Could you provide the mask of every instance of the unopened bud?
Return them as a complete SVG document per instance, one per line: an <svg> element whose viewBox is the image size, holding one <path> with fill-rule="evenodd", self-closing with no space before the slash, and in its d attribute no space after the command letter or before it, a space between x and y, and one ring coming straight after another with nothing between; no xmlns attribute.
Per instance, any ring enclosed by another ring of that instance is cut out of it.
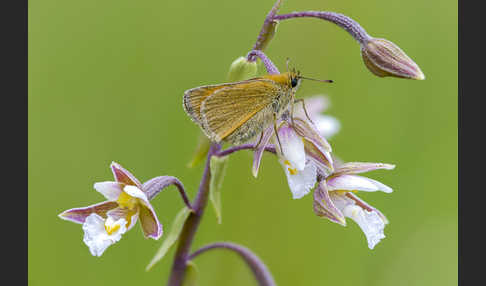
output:
<svg viewBox="0 0 486 286"><path fill-rule="evenodd" d="M239 57L231 64L228 75L228 79L230 82L246 80L252 78L256 77L257 71L257 62L255 61L248 61L246 57Z"/></svg>
<svg viewBox="0 0 486 286"><path fill-rule="evenodd" d="M388 40L373 38L362 45L361 52L364 62L368 69L374 74L380 77L390 76L402 78L421 80L425 79L425 76L416 63L411 59L396 45Z"/></svg>
<svg viewBox="0 0 486 286"><path fill-rule="evenodd" d="M272 21L268 23L268 25L265 30L261 37L261 42L259 42L259 46L257 48L260 50L264 51L270 42L273 38L277 30L277 29L279 22L274 20L273 20Z"/></svg>

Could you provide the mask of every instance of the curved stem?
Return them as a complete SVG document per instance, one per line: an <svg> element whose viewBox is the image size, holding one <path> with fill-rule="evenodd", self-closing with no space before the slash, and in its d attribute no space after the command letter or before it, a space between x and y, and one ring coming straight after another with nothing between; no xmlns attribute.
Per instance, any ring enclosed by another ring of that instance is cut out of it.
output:
<svg viewBox="0 0 486 286"><path fill-rule="evenodd" d="M243 150L252 150L255 148L255 144L244 144L237 146L233 146L221 151L216 154L215 155L215 156L222 157L226 156L238 151ZM270 152L276 154L276 151L275 146L271 145L265 147L265 151Z"/></svg>
<svg viewBox="0 0 486 286"><path fill-rule="evenodd" d="M143 184L143 188L146 193L149 200L150 200L154 197L161 191L165 188L171 185L176 186L185 204L189 209L193 209L191 204L188 198L183 185L181 181L179 181L176 177L168 176L160 176L151 179Z"/></svg>
<svg viewBox="0 0 486 286"><path fill-rule="evenodd" d="M205 246L199 249L189 256L187 260L191 260L200 254L214 248L223 248L231 250L235 252L243 258L250 268L255 276L256 280L258 281L260 286L276 286L275 282L271 274L264 263L259 259L259 257L252 252L247 248L240 245L234 243L224 242L217 242Z"/></svg>
<svg viewBox="0 0 486 286"><path fill-rule="evenodd" d="M339 13L323 11L305 11L301 12L295 12L287 14L273 16L273 20L284 20L293 18L308 17L312 17L322 19L333 23L344 29L356 40L362 45L366 44L371 38L363 28L355 21L349 17Z"/></svg>
<svg viewBox="0 0 486 286"><path fill-rule="evenodd" d="M213 143L210 147L207 158L204 172L200 184L198 192L193 204L193 211L189 216L185 222L179 237L179 241L171 271L168 283L169 286L179 286L182 284L186 268L187 259L192 242L207 204L209 195L210 173L210 158L221 149L220 145Z"/></svg>
<svg viewBox="0 0 486 286"><path fill-rule="evenodd" d="M265 66L267 70L268 74L280 74L279 70L278 69L268 57L262 51L258 50L253 50L249 52L247 56L248 61L255 61L254 56L257 56L261 59Z"/></svg>

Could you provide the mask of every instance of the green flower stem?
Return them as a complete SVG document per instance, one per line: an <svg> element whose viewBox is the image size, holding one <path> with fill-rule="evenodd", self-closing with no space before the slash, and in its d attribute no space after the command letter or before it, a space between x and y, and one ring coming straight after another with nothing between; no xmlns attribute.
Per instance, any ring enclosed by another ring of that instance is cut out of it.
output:
<svg viewBox="0 0 486 286"><path fill-rule="evenodd" d="M168 283L169 286L180 286L183 281L186 269L190 248L194 237L207 204L209 195L210 171L209 163L211 157L221 149L221 145L213 143L210 147L208 154L205 168L198 192L193 205L193 211L189 216L184 224L183 228L179 237L179 243L175 254L172 268Z"/></svg>

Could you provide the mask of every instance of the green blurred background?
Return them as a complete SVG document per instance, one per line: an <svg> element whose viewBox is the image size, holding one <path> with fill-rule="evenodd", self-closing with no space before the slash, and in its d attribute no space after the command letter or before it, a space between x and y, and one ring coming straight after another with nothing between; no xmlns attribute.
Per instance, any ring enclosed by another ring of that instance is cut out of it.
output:
<svg viewBox="0 0 486 286"><path fill-rule="evenodd" d="M457 285L457 1L405 1L394 0L348 1L286 0L280 13L308 10L325 10L343 13L358 21L372 36L385 38L399 45L424 70L426 81L374 77L363 65L357 43L344 31L331 23L315 19L295 19L282 22L266 53L281 70L285 70L285 58L290 57L294 65L308 76L336 80L332 85L306 81L297 94L304 98L318 93L330 95L332 106L326 113L337 117L342 125L341 131L330 140L336 155L347 161L387 162L398 165L394 171L376 171L367 175L392 187L393 194L367 193L359 195L388 216L390 223L385 229L386 238L372 250L368 249L364 233L350 220L346 228L317 217L312 210L312 195L293 201L281 167L273 156L265 154L258 180L251 176L251 152L241 152L231 157L222 191L223 223L218 226L212 207L208 208L195 240L194 249L212 241L233 241L251 248L265 261L279 285ZM94 0L79 1L39 0L29 2L29 122L28 279L31 285L165 285L175 249L149 273L143 270L163 241L145 240L138 225L99 258L92 256L82 240L81 226L58 219L57 214L69 208L89 205L104 200L92 187L94 182L112 180L109 164L113 161L120 163L143 181L159 175L172 175L181 178L193 199L202 173L202 165L192 169L186 167L197 142L198 130L182 109L182 93L195 86L224 82L230 62L250 51L273 0L226 1ZM197 259L200 285L256 285L250 272L234 254L220 250L207 253ZM183 204L172 186L152 202L167 232L173 218Z"/></svg>

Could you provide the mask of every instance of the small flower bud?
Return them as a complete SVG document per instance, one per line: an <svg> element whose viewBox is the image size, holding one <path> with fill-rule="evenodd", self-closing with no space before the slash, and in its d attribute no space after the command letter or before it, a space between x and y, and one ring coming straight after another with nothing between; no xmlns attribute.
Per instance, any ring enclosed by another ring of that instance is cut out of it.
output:
<svg viewBox="0 0 486 286"><path fill-rule="evenodd" d="M277 30L277 29L279 22L273 20L269 22L267 27L262 35L262 39L259 43L258 49L264 51L265 49L273 38Z"/></svg>
<svg viewBox="0 0 486 286"><path fill-rule="evenodd" d="M368 69L374 74L380 77L390 76L411 79L421 80L425 79L425 76L416 63L411 59L395 44L387 40L383 39L372 38L361 46L361 51L364 62Z"/></svg>
<svg viewBox="0 0 486 286"><path fill-rule="evenodd" d="M255 77L257 73L257 62L255 61L251 61L253 62L248 61L246 57L239 57L231 64L228 75L228 80L232 82L246 80Z"/></svg>

